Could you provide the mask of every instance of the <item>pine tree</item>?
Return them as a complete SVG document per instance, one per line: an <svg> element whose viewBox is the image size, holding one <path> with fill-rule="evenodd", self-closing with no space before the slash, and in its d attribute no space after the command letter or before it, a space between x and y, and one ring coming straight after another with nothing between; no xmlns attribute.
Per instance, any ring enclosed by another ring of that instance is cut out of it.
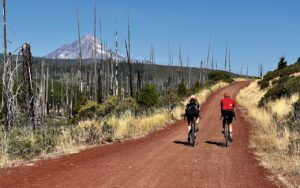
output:
<svg viewBox="0 0 300 188"><path fill-rule="evenodd" d="M278 64L278 69L281 69L287 67L287 60L286 62L285 57L282 56L279 61Z"/></svg>

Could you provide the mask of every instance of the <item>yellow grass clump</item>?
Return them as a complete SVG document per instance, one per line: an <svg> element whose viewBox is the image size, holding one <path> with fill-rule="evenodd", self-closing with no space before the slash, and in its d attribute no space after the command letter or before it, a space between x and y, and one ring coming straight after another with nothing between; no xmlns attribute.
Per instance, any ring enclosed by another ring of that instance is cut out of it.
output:
<svg viewBox="0 0 300 188"><path fill-rule="evenodd" d="M168 110L158 110L149 115L145 115L137 117L134 116L131 112L127 112L125 113L120 117L113 116L107 120L107 123L113 127L115 131L115 136L114 134L115 139L133 138L137 138L158 130L159 130L166 126L170 121L171 120L171 116Z"/></svg>
<svg viewBox="0 0 300 188"><path fill-rule="evenodd" d="M296 103L299 98L299 94L295 94L290 97L284 97L274 101L269 102L267 105L269 112L270 110L272 114L276 114L277 117L281 119L285 118L288 115L292 112L293 108L293 104Z"/></svg>
<svg viewBox="0 0 300 188"><path fill-rule="evenodd" d="M300 185L300 156L292 156L288 154L291 141L292 140L299 136L289 130L288 127L278 128L276 119L285 117L292 112L292 104L298 100L299 96L295 95L289 98L284 98L267 103L266 108L259 108L258 103L267 91L268 90L261 90L256 81L240 91L237 97L238 104L247 110L247 115L254 121L251 133L250 141L250 145L256 149L257 153L261 160L263 165L271 169L287 187L291 186L291 187Z"/></svg>
<svg viewBox="0 0 300 188"><path fill-rule="evenodd" d="M6 165L7 163L8 165L9 160L9 156L7 152L7 147L8 149L7 143L8 145L7 141L6 134L5 132L1 133L0 134L2 134L1 136L1 140L0 144L1 142L0 155L0 167L2 167Z"/></svg>
<svg viewBox="0 0 300 188"><path fill-rule="evenodd" d="M61 134L62 135L57 138L55 148L55 152L52 154L56 155L68 153L75 153L79 151L79 149L76 144L75 141L71 135L70 129L65 129L63 130L62 130Z"/></svg>
<svg viewBox="0 0 300 188"><path fill-rule="evenodd" d="M297 77L300 76L300 72L296 72L298 73L295 73L291 75L290 76L290 77L293 76Z"/></svg>
<svg viewBox="0 0 300 188"><path fill-rule="evenodd" d="M233 79L235 82L246 81L250 79L246 78L234 78Z"/></svg>

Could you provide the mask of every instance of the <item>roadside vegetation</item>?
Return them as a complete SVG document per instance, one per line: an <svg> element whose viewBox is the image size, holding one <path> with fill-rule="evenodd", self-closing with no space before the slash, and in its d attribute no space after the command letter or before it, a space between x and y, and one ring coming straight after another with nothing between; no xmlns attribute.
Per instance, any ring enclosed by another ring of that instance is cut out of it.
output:
<svg viewBox="0 0 300 188"><path fill-rule="evenodd" d="M36 158L51 157L76 152L87 147L127 139L135 139L161 129L173 122L182 118L187 97L191 94L197 93L200 103L204 102L208 95L219 88L226 86L233 81L228 78L224 79L222 77L210 80L203 86L197 81L192 88L188 89L182 81L178 86L177 90L171 91L166 95L159 95L155 87L150 84L144 84L139 93L135 98L129 97L122 99L117 96L111 96L101 103L89 99L83 95L80 98L80 102L75 105L73 114L70 119L59 119L55 120L48 118L45 126L41 127L37 127L35 131L21 126L16 126L12 128L10 132L0 131L0 167L7 167L16 164L16 162L32 160ZM219 74L228 74L226 73L216 73Z"/></svg>
<svg viewBox="0 0 300 188"><path fill-rule="evenodd" d="M300 57L296 63L288 66L283 56L281 57L278 63L278 67L276 70L269 72L260 80L254 82L247 87L241 90L237 98L239 104L248 110L248 116L255 121L251 136L251 146L255 148L259 157L261 160L263 165L272 170L287 187L296 187L300 185L300 120L299 96L300 94Z"/></svg>

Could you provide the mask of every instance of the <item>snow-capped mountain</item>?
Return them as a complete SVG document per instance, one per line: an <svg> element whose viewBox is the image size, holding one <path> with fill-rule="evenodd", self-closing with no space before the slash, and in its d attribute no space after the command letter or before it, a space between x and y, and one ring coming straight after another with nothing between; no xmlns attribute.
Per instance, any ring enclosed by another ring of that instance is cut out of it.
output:
<svg viewBox="0 0 300 188"><path fill-rule="evenodd" d="M44 56L45 58L56 59L78 59L79 57L79 40L69 44L64 45L53 52L48 54L49 55ZM94 36L89 34L81 38L81 44L82 58L84 59L88 59L93 58L94 40ZM112 51L102 48L101 47L101 43L96 38L96 58L99 59L106 58L106 57L110 58L112 52L112 55L113 59L118 60L125 60L125 57Z"/></svg>

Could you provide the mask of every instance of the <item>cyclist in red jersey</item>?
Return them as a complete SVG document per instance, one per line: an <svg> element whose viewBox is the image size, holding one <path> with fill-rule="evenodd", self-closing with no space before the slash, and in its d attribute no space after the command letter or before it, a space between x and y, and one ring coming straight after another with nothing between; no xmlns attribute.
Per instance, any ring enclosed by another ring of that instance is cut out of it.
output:
<svg viewBox="0 0 300 188"><path fill-rule="evenodd" d="M234 100L230 98L229 94L225 92L224 97L221 101L221 114L223 118L223 129L222 133L224 133L224 131L226 120L229 125L230 138L231 142L233 141L232 136L232 125L233 117L235 117L234 109L236 105ZM227 117L226 119L223 117Z"/></svg>

